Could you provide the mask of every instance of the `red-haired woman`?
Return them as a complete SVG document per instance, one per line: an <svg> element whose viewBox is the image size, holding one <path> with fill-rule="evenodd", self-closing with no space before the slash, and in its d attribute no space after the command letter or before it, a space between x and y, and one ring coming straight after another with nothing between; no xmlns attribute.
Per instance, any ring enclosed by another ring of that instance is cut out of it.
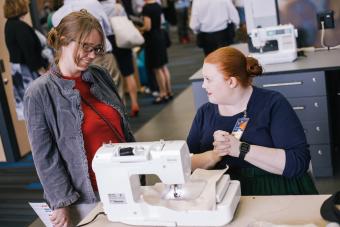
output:
<svg viewBox="0 0 340 227"><path fill-rule="evenodd" d="M298 194L318 194L312 180L307 172L311 158L303 128L296 114L284 96L277 92L252 86L252 77L262 74L262 69L255 58L245 57L239 50L229 47L224 47L213 52L205 58L203 66L203 75L204 81L202 87L206 90L209 101L198 110L194 120L187 140L190 151L195 154L192 157L192 168L219 169L230 167L228 172L232 179L240 180L242 195L275 195Z"/></svg>

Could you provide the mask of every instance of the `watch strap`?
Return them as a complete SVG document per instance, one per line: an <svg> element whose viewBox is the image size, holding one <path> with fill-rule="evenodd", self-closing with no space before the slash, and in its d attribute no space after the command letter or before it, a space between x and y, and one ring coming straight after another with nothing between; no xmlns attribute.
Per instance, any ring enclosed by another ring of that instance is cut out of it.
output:
<svg viewBox="0 0 340 227"><path fill-rule="evenodd" d="M241 142L239 148L240 153L239 154L239 158L243 160L244 160L245 157L248 152L249 152L250 148L250 144L249 144L245 142Z"/></svg>

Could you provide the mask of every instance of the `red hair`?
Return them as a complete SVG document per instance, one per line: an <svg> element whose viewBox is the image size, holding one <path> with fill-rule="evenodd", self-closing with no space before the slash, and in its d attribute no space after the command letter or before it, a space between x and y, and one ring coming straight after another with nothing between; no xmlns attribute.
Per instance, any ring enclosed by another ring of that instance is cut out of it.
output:
<svg viewBox="0 0 340 227"><path fill-rule="evenodd" d="M252 78L258 75L262 75L262 68L256 59L251 57L247 57L240 51L234 48L230 47L222 47L209 54L204 60L205 63L215 64L223 74L226 80L230 77L235 77L239 81L242 86L246 87L252 84Z"/></svg>

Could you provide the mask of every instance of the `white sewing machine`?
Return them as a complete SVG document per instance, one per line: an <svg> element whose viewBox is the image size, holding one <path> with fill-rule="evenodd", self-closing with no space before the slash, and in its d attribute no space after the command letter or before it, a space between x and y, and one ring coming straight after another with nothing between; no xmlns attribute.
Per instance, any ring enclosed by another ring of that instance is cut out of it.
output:
<svg viewBox="0 0 340 227"><path fill-rule="evenodd" d="M258 59L261 64L272 64L279 63L290 62L294 61L297 57L297 45L296 43L297 31L292 24L288 24L286 25L282 25L260 28L252 29L251 33L249 34L251 41L249 44L249 49L250 55Z"/></svg>
<svg viewBox="0 0 340 227"><path fill-rule="evenodd" d="M240 182L230 180L229 175L224 175L225 170L197 170L191 175L191 158L185 141L162 141L112 144L104 144L97 152L92 162L92 166L96 176L99 192L104 211L110 221L135 225L156 226L221 226L229 223L232 219L240 198ZM151 186L140 186L140 177L144 174L156 174L162 182Z"/></svg>

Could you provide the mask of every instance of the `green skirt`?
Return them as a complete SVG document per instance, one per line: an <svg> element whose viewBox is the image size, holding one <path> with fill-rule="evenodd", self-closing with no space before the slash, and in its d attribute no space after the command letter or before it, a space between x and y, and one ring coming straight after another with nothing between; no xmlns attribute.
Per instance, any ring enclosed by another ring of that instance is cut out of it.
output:
<svg viewBox="0 0 340 227"><path fill-rule="evenodd" d="M311 195L318 194L317 190L312 179L308 173L306 173L302 176L298 177L288 178L283 176L270 173L255 167L249 168L231 169L226 173L230 174L231 179L235 180L239 180L241 183L241 189L242 195Z"/></svg>

